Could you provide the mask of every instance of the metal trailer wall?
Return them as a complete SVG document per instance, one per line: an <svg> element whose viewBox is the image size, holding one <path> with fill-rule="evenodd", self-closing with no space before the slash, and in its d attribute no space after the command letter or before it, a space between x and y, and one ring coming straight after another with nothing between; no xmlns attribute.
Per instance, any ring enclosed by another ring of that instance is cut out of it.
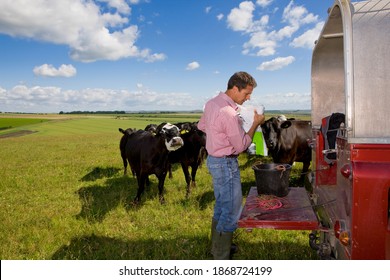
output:
<svg viewBox="0 0 390 280"><path fill-rule="evenodd" d="M381 0L379 1L365 1L354 4L352 11L353 15L352 19L352 35L353 41L352 45L353 57L353 79L354 83L353 90L353 123L350 125L354 128L351 134L353 138L349 142L372 143L390 143L390 123L389 119L390 103L390 0Z"/></svg>
<svg viewBox="0 0 390 280"><path fill-rule="evenodd" d="M313 51L312 66L312 122L314 127L320 127L322 118L336 112L346 113L346 124L350 143L390 143L390 123L388 119L390 102L390 0L366 1L351 3L346 0L336 0L327 22Z"/></svg>

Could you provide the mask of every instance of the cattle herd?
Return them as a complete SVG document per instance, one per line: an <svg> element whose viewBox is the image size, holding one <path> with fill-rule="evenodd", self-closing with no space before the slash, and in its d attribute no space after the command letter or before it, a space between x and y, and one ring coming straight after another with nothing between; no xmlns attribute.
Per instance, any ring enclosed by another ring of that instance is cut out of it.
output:
<svg viewBox="0 0 390 280"><path fill-rule="evenodd" d="M155 175L158 180L159 199L161 203L164 203L164 184L167 174L172 178L172 173L171 168L173 164L180 163L183 171L186 182L186 197L190 196L191 188L196 185L195 180L197 171L208 154L205 148L206 140L206 134L197 128L197 122L183 122L174 124L167 123L155 124L151 124L142 129L133 129L129 128L125 130L119 128L119 131L123 134L120 140L120 151L124 167L124 174L127 175L127 167L129 163L133 176L137 178L138 190L133 203L137 204L140 202L145 186L149 184L149 175ZM284 163L293 164L294 161L303 162L302 179L309 168L311 159L311 150L310 146L311 132L311 123L306 121L287 119L283 116L269 118L262 126L263 133L269 153L272 157L275 163ZM189 167L191 167L191 175L189 172Z"/></svg>
<svg viewBox="0 0 390 280"><path fill-rule="evenodd" d="M205 145L206 137L204 133L197 129L197 123L191 123L190 122L173 124L167 123L163 123L159 125L151 124L146 126L144 130L131 129L131 128L125 130L118 128L123 135L120 141L120 150L124 168L124 174L127 174L127 167L129 163L133 176L137 177L138 190L134 202L139 203L145 187L149 182L148 176L153 174L157 176L160 203L164 203L164 184L167 173L172 174L171 169L171 165L177 163L181 164L185 177L187 185L187 196L189 195L191 186L195 186L195 180L197 169L202 163L206 155ZM189 173L189 167L191 167L191 176Z"/></svg>

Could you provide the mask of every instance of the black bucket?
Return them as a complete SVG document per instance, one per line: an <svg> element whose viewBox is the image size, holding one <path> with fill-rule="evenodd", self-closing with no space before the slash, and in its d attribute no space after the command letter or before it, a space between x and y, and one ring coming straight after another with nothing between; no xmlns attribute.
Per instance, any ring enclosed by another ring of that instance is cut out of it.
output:
<svg viewBox="0 0 390 280"><path fill-rule="evenodd" d="M289 177L291 169L291 165L287 164L271 163L264 163L266 164L258 163L260 164L255 164L251 167L254 170L258 194L269 194L274 195L280 197L286 196L289 191Z"/></svg>

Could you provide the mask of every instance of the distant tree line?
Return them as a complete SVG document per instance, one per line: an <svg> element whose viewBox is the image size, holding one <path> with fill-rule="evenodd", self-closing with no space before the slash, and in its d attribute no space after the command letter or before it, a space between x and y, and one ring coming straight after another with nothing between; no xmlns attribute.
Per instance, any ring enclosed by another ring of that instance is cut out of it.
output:
<svg viewBox="0 0 390 280"><path fill-rule="evenodd" d="M76 111L66 112L60 111L59 114L126 114L126 112L124 111Z"/></svg>
<svg viewBox="0 0 390 280"><path fill-rule="evenodd" d="M74 111L68 112L60 111L59 114L112 114L110 115L118 114L116 115L123 114L167 114L186 113L202 113L202 111L200 110L193 110L191 111L130 111L81 111Z"/></svg>

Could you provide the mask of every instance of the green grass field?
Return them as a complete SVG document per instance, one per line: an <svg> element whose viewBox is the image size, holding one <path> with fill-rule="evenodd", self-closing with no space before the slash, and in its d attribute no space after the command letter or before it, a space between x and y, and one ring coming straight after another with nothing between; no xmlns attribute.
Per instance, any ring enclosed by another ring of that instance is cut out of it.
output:
<svg viewBox="0 0 390 280"><path fill-rule="evenodd" d="M156 178L151 175L151 186L143 193L141 206L135 207L131 204L137 189L135 177L123 175L122 159L119 152L120 128L142 128L149 123L192 121L198 120L200 115L171 115L88 116L39 116L40 121L21 124L1 131L1 135L18 130L37 131L33 134L17 137L0 138L0 205L0 259L34 259L38 260L55 259L189 259L211 259L209 252L210 225L214 200L210 176L205 165L200 168L197 177L197 187L193 189L189 199L185 199L185 182L183 174L178 165L174 166L173 179L166 178L165 189L165 205L159 204ZM241 247L234 259L317 259L315 252L308 246L308 231L279 231L267 229L255 229L251 232L239 228L236 232L235 242ZM242 171L242 181L244 196L255 183L254 174L247 157L244 153L239 159ZM8 126L7 122L0 118L1 126ZM293 170L292 176L298 176L299 172Z"/></svg>
<svg viewBox="0 0 390 280"><path fill-rule="evenodd" d="M47 121L46 119L32 118L0 118L0 132L3 130L8 130L14 128L36 124L41 123Z"/></svg>

